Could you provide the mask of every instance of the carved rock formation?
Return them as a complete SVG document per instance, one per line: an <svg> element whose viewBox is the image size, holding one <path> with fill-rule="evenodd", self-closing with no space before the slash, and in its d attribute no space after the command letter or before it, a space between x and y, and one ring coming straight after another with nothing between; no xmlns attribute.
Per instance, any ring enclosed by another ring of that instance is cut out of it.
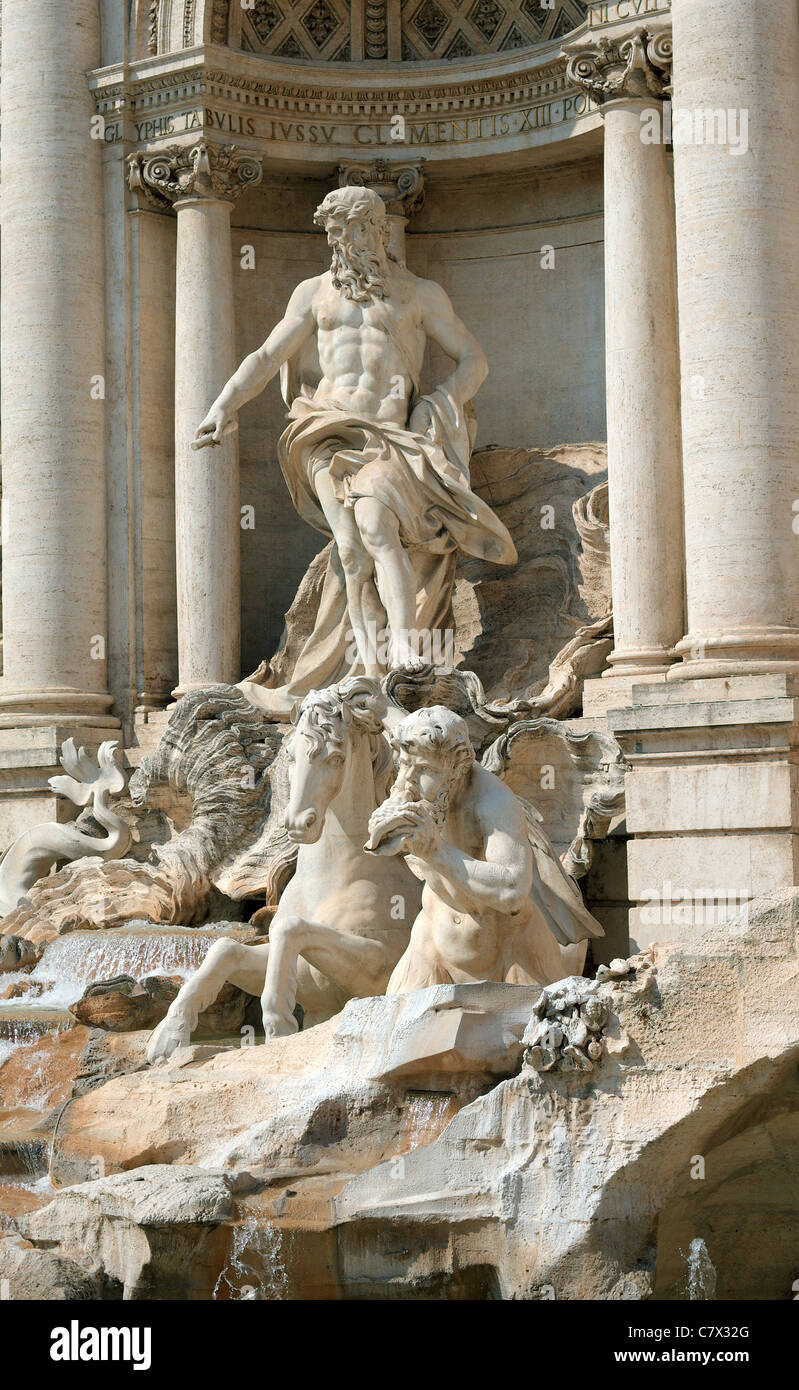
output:
<svg viewBox="0 0 799 1390"><path fill-rule="evenodd" d="M153 1028L159 1023L178 994L182 979L151 975L139 982L127 975L88 985L80 1000L70 1007L70 1013L83 1025L112 1032L130 1032ZM237 1031L243 1022L251 998L231 984L225 984L213 1004L200 1013L196 1033L201 1036L220 1036Z"/></svg>
<svg viewBox="0 0 799 1390"><path fill-rule="evenodd" d="M689 946L655 946L651 956L611 962L595 983L567 981L530 1008L529 1048L541 1047L540 1024L557 1022L565 1036L593 999L604 1006L586 1032L602 1042L597 1056L576 1042L593 1067L574 1066L560 1042L552 1066L537 1070L538 1057L489 1089L451 1072L446 1094L425 1090L425 1074L384 1065L410 1037L398 1025L398 1008L414 1010L414 1030L427 1026L421 998L352 1000L337 1020L257 1049L185 1049L163 1066L118 1077L65 1106L53 1141L55 1181L81 1183L17 1222L25 1238L49 1257L72 1261L111 1290L136 1298L211 1297L236 1248L243 1257L258 1250L280 1267L282 1294L271 1293L265 1267L258 1297L426 1297L610 1299L687 1296L686 1237L703 1241L723 1299L757 1286L761 1297L789 1297L799 1249L799 1224L789 1202L799 1144L799 997L795 988L799 891L760 900L737 925L714 928ZM740 1260L741 1182L753 1204L744 1269ZM99 1157L125 1172L82 1183ZM698 1184L690 1175L694 1155L704 1155L710 1181ZM787 1207L773 1204L774 1191L785 1191Z"/></svg>

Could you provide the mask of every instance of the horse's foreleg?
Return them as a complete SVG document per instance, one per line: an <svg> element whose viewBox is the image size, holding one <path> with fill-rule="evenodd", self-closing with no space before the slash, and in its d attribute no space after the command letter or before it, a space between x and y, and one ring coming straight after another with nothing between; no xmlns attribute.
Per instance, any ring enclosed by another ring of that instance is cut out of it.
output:
<svg viewBox="0 0 799 1390"><path fill-rule="evenodd" d="M256 996L260 994L264 986L269 948L268 944L257 946L246 945L228 938L223 938L213 944L195 974L183 985L164 1018L151 1035L147 1050L148 1061L152 1062L161 1057L167 1057L179 1047L187 1045L197 1024L200 1013L214 1002L225 983L229 982Z"/></svg>
<svg viewBox="0 0 799 1390"><path fill-rule="evenodd" d="M343 934L330 927L319 925L294 916L288 916L281 921L275 919L270 930L270 952L262 1000L263 1019L266 1039L296 1032L298 1025L294 1013L298 961L300 956L352 996L362 996L383 991L392 963L384 946L375 940Z"/></svg>

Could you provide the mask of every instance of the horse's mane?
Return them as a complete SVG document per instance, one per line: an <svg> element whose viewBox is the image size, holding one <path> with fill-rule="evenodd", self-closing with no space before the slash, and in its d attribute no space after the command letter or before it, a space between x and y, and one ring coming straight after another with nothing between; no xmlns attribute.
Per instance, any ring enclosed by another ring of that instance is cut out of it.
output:
<svg viewBox="0 0 799 1390"><path fill-rule="evenodd" d="M393 777L393 760L391 748L385 735L382 720L387 710L387 701L378 683L367 676L355 676L322 690L311 690L294 711L293 722L313 743L309 755L312 760L326 744L343 746L348 728L357 725L369 738L376 795L383 800Z"/></svg>

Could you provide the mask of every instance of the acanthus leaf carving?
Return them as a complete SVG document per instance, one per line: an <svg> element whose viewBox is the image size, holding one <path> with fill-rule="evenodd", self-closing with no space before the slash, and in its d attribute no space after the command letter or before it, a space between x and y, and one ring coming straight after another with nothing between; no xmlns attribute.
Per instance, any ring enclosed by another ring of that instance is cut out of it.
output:
<svg viewBox="0 0 799 1390"><path fill-rule="evenodd" d="M154 207L167 208L183 198L203 196L234 201L243 191L261 182L262 166L260 157L235 145L216 145L204 140L192 145L173 145L154 154L138 152L129 157L129 184L132 190L141 193Z"/></svg>
<svg viewBox="0 0 799 1390"><path fill-rule="evenodd" d="M381 158L367 163L350 164L338 166L339 187L359 186L371 188L382 197L388 214L408 217L421 210L424 202L424 159L411 164L394 164Z"/></svg>
<svg viewBox="0 0 799 1390"><path fill-rule="evenodd" d="M566 48L568 78L601 105L611 100L622 98L639 98L649 100L661 100L668 95L672 50L671 33L669 29L651 30L641 26L621 39L604 36Z"/></svg>

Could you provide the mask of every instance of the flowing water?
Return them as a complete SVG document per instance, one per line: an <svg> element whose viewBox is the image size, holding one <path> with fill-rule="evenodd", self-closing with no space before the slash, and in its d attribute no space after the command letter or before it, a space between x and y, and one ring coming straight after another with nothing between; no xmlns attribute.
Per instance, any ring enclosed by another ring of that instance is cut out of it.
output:
<svg viewBox="0 0 799 1390"><path fill-rule="evenodd" d="M24 1105L31 1109L47 1109L51 1103L47 1050L41 1048L41 1039L74 1028L75 1021L68 1008L80 999L88 985L126 974L138 980L154 974L169 975L185 981L196 969L219 934L241 936L253 934L239 924L202 928L160 927L145 923L134 923L129 927L103 931L79 931L68 933L47 944L44 953L32 971L10 972L0 976L0 994L16 983L30 983L35 987L13 999L0 1001L0 1107L20 1104L19 1097L3 1096L3 1064L21 1048L27 1051Z"/></svg>
<svg viewBox="0 0 799 1390"><path fill-rule="evenodd" d="M409 1092L405 1116L404 1153L408 1153L434 1141L457 1111L457 1104L454 1097L448 1093L432 1092Z"/></svg>
<svg viewBox="0 0 799 1390"><path fill-rule="evenodd" d="M75 1021L66 1010L40 1009L35 1016L23 1016L18 1009L6 1004L0 1004L0 1116L6 1106L16 1107L22 1105L29 1109L47 1110L51 1103L52 1078L48 1061L48 1048L42 1044L48 1039L68 1031L75 1026ZM24 1093L20 1093L19 1074L10 1084L2 1068L4 1063L21 1049L26 1052Z"/></svg>
<svg viewBox="0 0 799 1390"><path fill-rule="evenodd" d="M260 1223L250 1216L234 1228L232 1244L228 1259L217 1280L212 1296L214 1300L230 1301L235 1300L266 1301L285 1300L290 1297L289 1282L284 1259L282 1230L272 1222Z"/></svg>
<svg viewBox="0 0 799 1390"><path fill-rule="evenodd" d="M700 1237L691 1241L687 1257L681 1252L688 1266L687 1281L688 1300L714 1300L716 1296L717 1274L709 1255L705 1242Z"/></svg>
<svg viewBox="0 0 799 1390"><path fill-rule="evenodd" d="M32 972L0 975L0 990L8 985L27 980L43 987L40 994L26 994L17 999L4 1002L0 1007L0 1013L12 1012L29 1018L41 1010L64 1009L79 999L89 984L127 974L138 980L153 974L173 975L185 979L199 966L218 933L201 929L149 927L118 929L111 931L77 931L60 937L48 944L42 957Z"/></svg>

